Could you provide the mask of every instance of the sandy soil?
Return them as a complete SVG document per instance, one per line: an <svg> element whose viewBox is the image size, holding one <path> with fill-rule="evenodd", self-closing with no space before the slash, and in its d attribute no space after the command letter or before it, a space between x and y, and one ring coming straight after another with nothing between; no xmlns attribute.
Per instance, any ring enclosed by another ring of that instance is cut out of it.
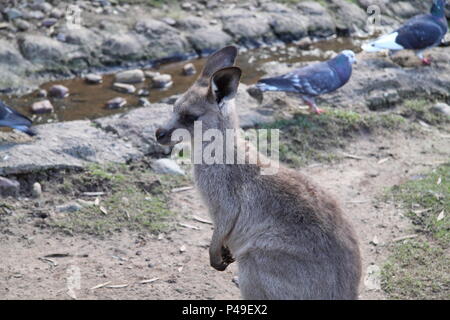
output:
<svg viewBox="0 0 450 320"><path fill-rule="evenodd" d="M6 224L0 234L0 298L5 299L240 299L239 289L232 280L237 276L236 265L231 265L227 271L220 273L209 267L208 247L213 227L196 219L209 220L206 207L202 205L195 190L188 191L173 193L172 208L177 213L175 230L158 236L125 232L103 239L85 235L67 236L39 226L38 219L26 219L20 224ZM423 132L413 137L400 133L382 137L362 137L350 145L344 152L361 159L347 158L334 164L314 164L301 170L339 198L360 239L365 274L368 267L372 265L382 266L389 252L386 245L394 239L408 234L410 224L393 203L387 203L381 199L387 188L405 181L416 174L428 171L449 159L450 151L450 136L434 129L424 128ZM362 281L360 297L364 299L386 299L384 294L378 287L376 281ZM65 257L42 257L52 254L70 254Z"/></svg>

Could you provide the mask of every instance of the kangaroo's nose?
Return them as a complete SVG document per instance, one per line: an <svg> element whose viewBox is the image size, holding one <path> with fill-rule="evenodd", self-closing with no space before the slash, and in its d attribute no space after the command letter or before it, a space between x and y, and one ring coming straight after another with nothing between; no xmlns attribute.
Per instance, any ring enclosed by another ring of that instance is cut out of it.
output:
<svg viewBox="0 0 450 320"><path fill-rule="evenodd" d="M158 129L157 129L155 134L157 141L159 141L163 139L167 136L168 132L167 130L160 128Z"/></svg>

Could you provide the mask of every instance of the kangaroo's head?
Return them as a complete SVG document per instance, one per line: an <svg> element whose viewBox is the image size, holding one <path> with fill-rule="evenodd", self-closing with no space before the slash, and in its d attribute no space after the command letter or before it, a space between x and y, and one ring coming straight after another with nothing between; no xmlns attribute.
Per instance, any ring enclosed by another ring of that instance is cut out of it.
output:
<svg viewBox="0 0 450 320"><path fill-rule="evenodd" d="M217 129L221 130L229 128L233 128L237 126L236 115L234 109L234 98L237 92L242 70L233 66L237 56L237 49L233 45L222 49L216 52L209 57L199 78L174 104L173 114L170 120L156 131L156 138L159 143L167 145L178 143L172 141L172 133L177 129L187 129L193 138L194 122L198 121L202 121L202 127L203 131L210 129Z"/></svg>

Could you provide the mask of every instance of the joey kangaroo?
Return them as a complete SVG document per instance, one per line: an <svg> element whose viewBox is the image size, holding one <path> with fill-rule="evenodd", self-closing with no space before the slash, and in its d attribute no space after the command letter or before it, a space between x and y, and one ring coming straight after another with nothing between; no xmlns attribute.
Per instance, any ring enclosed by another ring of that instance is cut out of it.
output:
<svg viewBox="0 0 450 320"><path fill-rule="evenodd" d="M341 209L333 198L298 172L281 166L275 175L261 175L262 164L226 164L194 164L194 178L196 185L208 207L214 224L214 230L209 251L211 266L222 272L236 259L238 264L240 289L243 299L357 299L361 271L361 262L358 244L354 232L343 216ZM210 56L199 78L193 86L176 101L172 119L155 133L160 144L175 144L179 141L172 142L172 135L176 129L187 129L193 137L195 121L202 121L202 130L217 129L225 134L226 130L239 128L234 101L241 75L241 70L233 66L237 55L236 47L226 47ZM224 140L224 149L235 149L235 145ZM234 143L241 143L236 137ZM202 141L202 148L207 145Z"/></svg>

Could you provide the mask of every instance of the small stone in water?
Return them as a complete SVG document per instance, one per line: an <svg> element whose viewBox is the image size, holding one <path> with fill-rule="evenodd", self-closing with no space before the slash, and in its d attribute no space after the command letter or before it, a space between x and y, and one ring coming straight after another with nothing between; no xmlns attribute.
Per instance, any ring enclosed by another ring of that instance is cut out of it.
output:
<svg viewBox="0 0 450 320"><path fill-rule="evenodd" d="M145 71L145 73L144 73L146 78L153 79L158 76L160 75L160 73L155 71Z"/></svg>
<svg viewBox="0 0 450 320"><path fill-rule="evenodd" d="M126 105L127 103L127 102L124 98L120 97L116 97L116 98L109 100L106 105L106 108L111 109L117 109L122 107Z"/></svg>
<svg viewBox="0 0 450 320"><path fill-rule="evenodd" d="M167 74L163 74L153 78L153 87L156 88L161 89L170 87L173 84L171 75Z"/></svg>
<svg viewBox="0 0 450 320"><path fill-rule="evenodd" d="M96 84L102 83L103 81L102 77L101 75L93 74L87 74L85 77L85 81L89 83Z"/></svg>
<svg viewBox="0 0 450 320"><path fill-rule="evenodd" d="M151 104L148 99L144 98L139 98L139 102L138 103L140 106L147 107L151 105Z"/></svg>
<svg viewBox="0 0 450 320"><path fill-rule="evenodd" d="M128 83L126 84L140 83L144 81L145 79L144 71L137 69L133 70L129 70L120 72L116 74L116 81L120 83Z"/></svg>
<svg viewBox="0 0 450 320"><path fill-rule="evenodd" d="M144 89L140 89L140 91L139 89L137 93L139 97L140 96L144 96L142 97L149 96L150 93L149 90Z"/></svg>
<svg viewBox="0 0 450 320"><path fill-rule="evenodd" d="M187 76L190 76L196 74L196 71L197 73L195 66L191 63L186 64L183 68L183 74Z"/></svg>
<svg viewBox="0 0 450 320"><path fill-rule="evenodd" d="M32 105L31 110L32 112L36 114L49 113L53 112L54 109L53 106L49 100L44 100L42 101L36 102Z"/></svg>
<svg viewBox="0 0 450 320"><path fill-rule="evenodd" d="M67 87L60 85L55 85L51 87L49 93L50 96L56 98L66 98L69 94L69 90Z"/></svg>
<svg viewBox="0 0 450 320"><path fill-rule="evenodd" d="M126 93L130 94L135 92L136 90L136 89L133 85L121 83L114 83L113 85L113 89L117 91L122 93Z"/></svg>
<svg viewBox="0 0 450 320"><path fill-rule="evenodd" d="M59 21L55 18L49 18L42 21L42 26L45 27L49 28L50 27L56 24Z"/></svg>

